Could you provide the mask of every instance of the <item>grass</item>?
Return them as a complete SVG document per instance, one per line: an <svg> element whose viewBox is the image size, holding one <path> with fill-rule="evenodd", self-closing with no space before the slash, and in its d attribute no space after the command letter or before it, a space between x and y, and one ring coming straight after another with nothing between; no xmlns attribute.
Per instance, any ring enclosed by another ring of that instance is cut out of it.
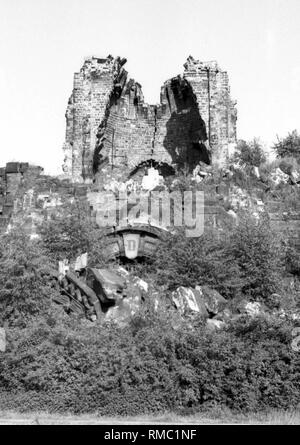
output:
<svg viewBox="0 0 300 445"><path fill-rule="evenodd" d="M217 410L185 416L178 415L173 413L166 413L159 415L140 416L130 417L102 417L95 414L76 415L70 414L59 415L57 414L50 414L45 412L33 413L19 413L7 411L0 412L0 425L9 424L15 424L56 425L80 424L95 425L100 425L111 424L116 425L129 424L190 424L194 425L217 424L251 424L280 425L300 425L300 410L294 411L283 411L275 410L263 413L258 413L236 414L226 409L224 410Z"/></svg>

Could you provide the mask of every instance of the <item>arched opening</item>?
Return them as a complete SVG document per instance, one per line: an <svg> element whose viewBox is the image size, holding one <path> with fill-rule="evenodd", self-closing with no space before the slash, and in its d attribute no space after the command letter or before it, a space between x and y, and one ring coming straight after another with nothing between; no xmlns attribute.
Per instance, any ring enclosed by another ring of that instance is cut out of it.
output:
<svg viewBox="0 0 300 445"><path fill-rule="evenodd" d="M143 161L136 166L129 174L129 178L135 178L140 176L144 176L147 172L148 168L154 167L157 171L158 169L159 174L165 178L165 177L172 176L175 174L175 170L173 166L165 162L159 162L155 160L151 159L147 160Z"/></svg>

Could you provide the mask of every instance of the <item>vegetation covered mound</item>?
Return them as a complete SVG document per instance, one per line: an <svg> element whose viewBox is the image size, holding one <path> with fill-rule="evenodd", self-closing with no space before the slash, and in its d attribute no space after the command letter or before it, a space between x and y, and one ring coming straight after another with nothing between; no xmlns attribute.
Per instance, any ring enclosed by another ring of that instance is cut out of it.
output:
<svg viewBox="0 0 300 445"><path fill-rule="evenodd" d="M246 210L238 213L238 223L227 227L225 223L220 230L210 229L200 238L187 238L179 231L162 244L151 261L130 263L126 267L155 287L161 303L158 310L150 297L126 326L121 327L111 323L92 323L84 319L66 315L53 301L57 290L50 284L51 269L56 269L57 261L68 256L71 261L80 253L88 251L92 265L110 266L102 252L103 239L99 230L92 223L84 203L75 200L72 204L66 202L54 216L41 224L38 230L42 238L31 241L19 226L0 236L0 325L5 327L7 338L7 352L0 352L0 405L2 409L81 413L94 412L107 416L144 414L171 411L183 414L206 409L216 405L225 405L233 410L254 411L270 408L285 409L300 406L300 353L291 347L294 329L300 323L293 315L299 311L299 253L288 241L284 233L279 236L272 230L267 213L262 213L258 218ZM193 287L197 285L211 286L227 299L232 316L223 329L210 331L202 318L194 317L183 318L172 307L170 293L179 286ZM246 144L241 145L241 164L246 164L243 175L264 194L276 194L279 201L293 185L271 186L264 177L254 178L252 167L259 167L261 173L268 171L256 141L251 146L256 155L248 157ZM246 301L260 302L263 310L254 317L240 312L239 307ZM193 184L188 176L181 175L176 183L185 189ZM203 186L212 191L215 177L206 181ZM235 172L230 181L237 183L240 179ZM287 153L278 148L280 156ZM288 163L285 158L275 161Z"/></svg>

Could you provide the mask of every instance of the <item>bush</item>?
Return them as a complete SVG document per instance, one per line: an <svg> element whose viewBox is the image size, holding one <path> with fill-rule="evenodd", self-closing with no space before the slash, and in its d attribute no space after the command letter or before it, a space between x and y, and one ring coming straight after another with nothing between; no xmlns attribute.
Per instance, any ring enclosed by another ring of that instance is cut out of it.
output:
<svg viewBox="0 0 300 445"><path fill-rule="evenodd" d="M282 273L284 262L284 253L281 242L277 234L271 230L268 216L266 215L257 220L247 213L241 215L239 224L233 232L230 241L231 245L230 250L239 267L240 275L243 282L242 293L249 298L263 302L267 305L272 306L272 302L271 297L272 293L279 292L282 278Z"/></svg>
<svg viewBox="0 0 300 445"><path fill-rule="evenodd" d="M294 246L292 242L289 242L287 246L286 251L285 261L287 272L288 272L300 278L300 254L299 249L298 249Z"/></svg>
<svg viewBox="0 0 300 445"><path fill-rule="evenodd" d="M39 246L36 242L31 242L28 236L24 233L20 227L16 227L9 234L0 236L0 326L4 323L15 324L23 326L33 319L39 314L49 312L51 305L51 297L54 291L50 285L49 274L49 262Z"/></svg>
<svg viewBox="0 0 300 445"><path fill-rule="evenodd" d="M291 157L297 159L297 161L300 161L300 136L297 131L298 130L295 130L290 133L286 137L282 139L278 139L278 142L274 144L273 148L276 152L278 157L280 158L287 157Z"/></svg>
<svg viewBox="0 0 300 445"><path fill-rule="evenodd" d="M154 266L156 269L156 278L159 284L166 285L168 289L172 290L179 286L193 287L196 285L209 285L217 289L220 293L226 297L231 297L237 294L242 287L238 265L234 258L229 250L229 245L227 237L222 236L216 231L212 230L206 232L201 238L187 238L183 231L172 237L167 241L159 246L156 255Z"/></svg>
<svg viewBox="0 0 300 445"><path fill-rule="evenodd" d="M239 225L224 232L208 231L200 238L186 238L183 232L174 236L166 243L161 245L156 254L155 265L157 269L157 279L159 284L165 284L170 291L179 286L193 287L197 285L208 285L218 290L224 297L231 298L242 295L250 299L262 301L268 305L272 305L271 294L280 290L284 253L278 236L271 230L267 216L263 217L258 221L248 213L241 213Z"/></svg>
<svg viewBox="0 0 300 445"><path fill-rule="evenodd" d="M233 161L237 163L243 167L251 167L255 166L259 167L263 163L266 161L266 158L261 144L258 139L254 139L250 143L243 140L239 140L238 142L236 151L234 155Z"/></svg>
<svg viewBox="0 0 300 445"><path fill-rule="evenodd" d="M231 323L226 331L211 333L197 320L175 324L167 314L151 313L148 317L144 326L140 325L138 330L132 325L122 329L112 325L97 326L79 325L68 326L57 321L55 326L48 326L45 322L23 332L10 330L8 334L9 348L0 362L0 401L2 409L9 409L80 413L95 412L106 416L156 413L168 410L183 413L191 409L199 410L215 404L224 405L235 410L252 411L273 407L285 409L296 407L300 401L300 356L291 349L291 325L261 317L251 320L242 317Z"/></svg>
<svg viewBox="0 0 300 445"><path fill-rule="evenodd" d="M49 220L45 221L40 225L39 229L42 239L41 245L49 257L56 262L65 258L74 261L78 255L88 252L89 256L89 264L93 265L97 265L105 264L106 260L103 255L103 248L104 244L103 231L97 228L90 215L90 210L88 203L75 200L72 203L66 202L56 211Z"/></svg>

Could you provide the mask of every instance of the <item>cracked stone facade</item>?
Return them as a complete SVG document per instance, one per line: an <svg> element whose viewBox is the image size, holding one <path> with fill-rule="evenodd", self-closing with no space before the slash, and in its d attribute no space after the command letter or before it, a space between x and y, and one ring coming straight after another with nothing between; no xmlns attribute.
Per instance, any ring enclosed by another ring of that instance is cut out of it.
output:
<svg viewBox="0 0 300 445"><path fill-rule="evenodd" d="M237 116L235 102L231 99L227 72L221 70L215 62L199 62L190 56L184 65L184 73L165 82L161 89L160 104L150 105L145 102L140 84L129 77L124 67L126 59L108 57L104 59L93 57L86 59L80 71L74 75L74 86L66 112L66 137L64 145L64 162L63 169L66 175L74 181L90 182L108 166L118 172L125 172L129 174L143 164L154 162L174 167L188 167L191 171L200 161L210 164L221 166L225 164L236 143L236 122Z"/></svg>

